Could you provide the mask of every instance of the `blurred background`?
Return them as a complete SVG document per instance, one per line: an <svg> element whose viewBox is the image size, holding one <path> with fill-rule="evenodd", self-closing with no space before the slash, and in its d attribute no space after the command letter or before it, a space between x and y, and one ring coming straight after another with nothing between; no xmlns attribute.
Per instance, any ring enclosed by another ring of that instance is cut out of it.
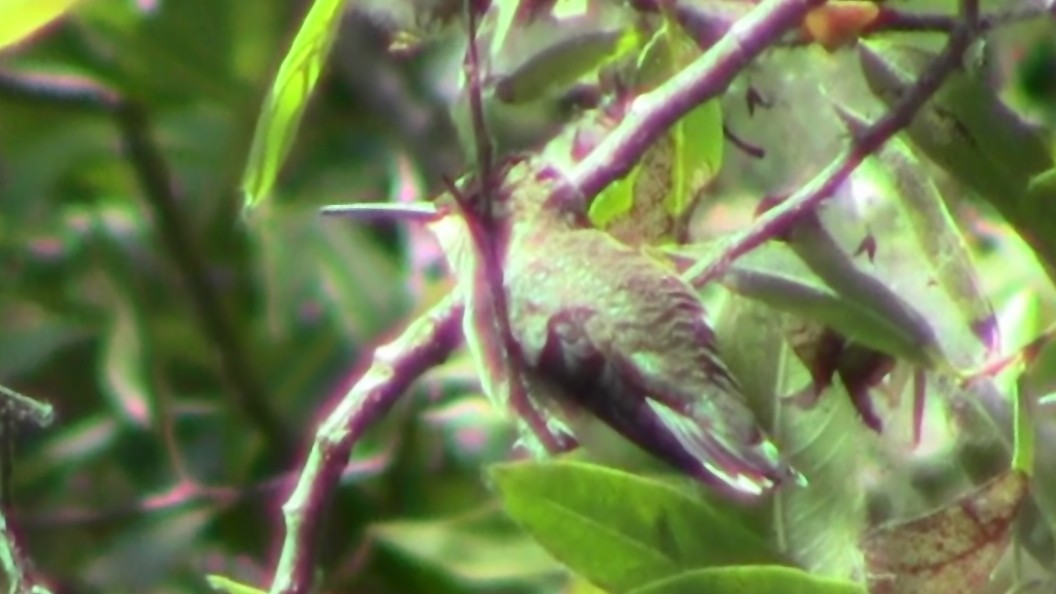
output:
<svg viewBox="0 0 1056 594"><path fill-rule="evenodd" d="M289 0L87 0L63 19L0 56L0 383L55 405L57 420L50 428L19 427L14 462L14 520L31 556L56 593L209 592L204 575L218 573L249 584L266 585L281 533L280 506L317 423L360 373L372 348L434 302L447 288L436 248L420 229L320 219L317 207L335 202L425 199L463 166L458 134L448 115L455 63L441 40L422 51L389 52L394 37L386 18L350 12L271 201L244 218L240 181L262 98L309 3ZM330 570L324 591L365 593L554 592L566 587L559 567L503 517L481 478L481 464L507 458L513 436L505 422L479 399L469 362L459 357L426 378L357 449L332 508L321 559ZM998 53L1004 85L1024 104L1051 105L1053 52L1030 49L1042 75L1025 74L1032 87L1012 85L1022 45ZM781 166L792 177L757 178L754 195L774 190L821 166L841 140L835 127ZM751 136L757 143L774 147L799 133L776 129L774 137ZM787 110L798 106L791 90L781 100ZM736 176L719 183L745 191ZM743 110L741 94L729 100Z"/></svg>

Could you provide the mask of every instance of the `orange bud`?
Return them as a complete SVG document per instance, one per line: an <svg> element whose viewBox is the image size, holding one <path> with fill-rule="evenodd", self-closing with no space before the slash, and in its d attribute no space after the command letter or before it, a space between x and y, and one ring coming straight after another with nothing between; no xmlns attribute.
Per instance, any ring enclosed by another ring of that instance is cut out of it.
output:
<svg viewBox="0 0 1056 594"><path fill-rule="evenodd" d="M874 2L862 0L848 0L837 2L831 2L809 11L803 22L803 30L810 39L819 43L830 52L848 44L857 39L861 32L877 18L881 8Z"/></svg>

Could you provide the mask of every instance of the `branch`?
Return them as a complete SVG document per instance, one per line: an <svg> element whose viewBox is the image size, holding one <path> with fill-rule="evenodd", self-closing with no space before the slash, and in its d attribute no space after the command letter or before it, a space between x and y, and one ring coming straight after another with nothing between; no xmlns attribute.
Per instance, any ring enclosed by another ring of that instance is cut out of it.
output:
<svg viewBox="0 0 1056 594"><path fill-rule="evenodd" d="M285 429L278 416L269 406L266 393L253 371L244 345L218 291L210 281L207 261L180 207L172 176L165 158L157 144L144 107L89 79L4 72L0 71L0 96L40 104L47 104L114 118L132 168L154 217L160 237L189 293L201 327L218 351L222 374L233 393L236 405L263 435L271 450L273 459L281 463L295 450L295 442Z"/></svg>
<svg viewBox="0 0 1056 594"><path fill-rule="evenodd" d="M122 102L115 115L128 156L154 217L158 231L190 295L203 329L219 351L222 369L238 406L263 435L272 453L273 461L282 464L295 449L295 442L275 412L269 406L266 393L252 369L247 352L236 325L226 309L218 291L210 280L207 259L190 229L174 189L174 182L163 154L155 142L148 116L142 106L132 102Z"/></svg>
<svg viewBox="0 0 1056 594"><path fill-rule="evenodd" d="M695 265L685 275L689 282L699 287L720 276L733 261L770 239L784 234L794 225L799 217L815 208L839 187L865 158L877 150L889 139L908 125L917 112L939 88L947 75L960 65L962 56L972 40L976 31L975 23L963 21L961 25L953 30L945 47L911 88L907 90L898 103L882 117L856 137L849 148L813 179L781 204L762 215L750 227L730 241L715 259Z"/></svg>
<svg viewBox="0 0 1056 594"><path fill-rule="evenodd" d="M558 203L568 203L595 196L615 180L627 174L645 151L682 117L695 107L723 93L737 74L788 31L798 26L811 9L823 4L825 0L766 0L734 24L718 42L681 72L656 89L637 98L624 119L605 140L568 174L568 183L559 185L550 199Z"/></svg>
<svg viewBox="0 0 1056 594"><path fill-rule="evenodd" d="M359 379L320 426L315 441L296 486L283 508L286 524L286 534L270 591L271 594L305 594L310 591L314 570L314 550L321 523L325 515L327 505L353 447L367 428L384 415L421 374L447 357L456 347L460 339L463 304L453 293L415 321L398 337L375 351L373 363L363 376Z"/></svg>
<svg viewBox="0 0 1056 594"><path fill-rule="evenodd" d="M0 463L3 467L2 487L3 497L0 513L0 562L3 566L9 583L9 593L14 594L50 594L49 590L37 582L41 581L34 575L31 563L24 553L16 533L7 520L7 515L11 510L10 496L12 473L12 444L15 421L28 421L40 427L46 426L52 422L54 414L50 404L40 402L0 385L0 418L3 424L4 449Z"/></svg>
<svg viewBox="0 0 1056 594"><path fill-rule="evenodd" d="M927 13L903 10L883 3L875 19L861 31L862 38L890 32L951 33L961 21L957 15L942 13ZM725 33L752 5L748 3L719 3L715 5L678 5L677 12L679 19L687 30L692 31L705 47ZM1010 10L981 15L978 20L978 31L984 32L1021 22L1045 17L1053 12L1054 8L1046 8L1039 4L1035 6L1025 6ZM814 43L813 38L801 31L794 39L786 42L791 45L801 45ZM658 7L654 5L638 8L642 10L659 11Z"/></svg>

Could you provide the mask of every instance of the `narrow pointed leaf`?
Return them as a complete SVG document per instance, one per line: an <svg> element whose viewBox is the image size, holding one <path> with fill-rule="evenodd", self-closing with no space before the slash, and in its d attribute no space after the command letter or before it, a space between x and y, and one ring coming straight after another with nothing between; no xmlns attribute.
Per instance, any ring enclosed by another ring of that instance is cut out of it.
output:
<svg viewBox="0 0 1056 594"><path fill-rule="evenodd" d="M264 590L259 589L242 584L220 575L210 575L205 578L214 591L226 594L265 594Z"/></svg>
<svg viewBox="0 0 1056 594"><path fill-rule="evenodd" d="M888 141L875 155L864 163L857 172L862 179L868 179L878 194L893 199L899 208L897 214L906 221L919 248L914 251L925 259L935 279L988 351L998 350L1000 343L996 318L993 307L984 292L965 239L934 182L926 176L924 165L904 141L897 137ZM837 105L837 111L852 133L860 133L868 125L859 115Z"/></svg>
<svg viewBox="0 0 1056 594"><path fill-rule="evenodd" d="M344 0L315 0L310 9L280 67L275 80L266 97L258 119L242 183L245 209L252 208L268 197L295 137L301 118L324 66L340 22Z"/></svg>

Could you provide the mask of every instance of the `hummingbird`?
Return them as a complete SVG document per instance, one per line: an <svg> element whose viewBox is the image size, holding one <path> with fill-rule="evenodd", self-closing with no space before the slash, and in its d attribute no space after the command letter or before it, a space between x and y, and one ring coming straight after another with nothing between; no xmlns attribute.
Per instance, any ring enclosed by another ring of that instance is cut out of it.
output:
<svg viewBox="0 0 1056 594"><path fill-rule="evenodd" d="M585 425L597 419L657 458L715 488L737 496L761 496L782 481L796 476L755 420L736 381L722 361L703 306L694 288L664 263L592 226L582 211L550 200L561 173L530 160L514 165L497 195L500 202L498 246L510 327L534 402L569 426L573 436L587 433Z"/></svg>
<svg viewBox="0 0 1056 594"><path fill-rule="evenodd" d="M551 200L563 174L536 158L514 158L499 171L503 183L493 192L488 233L498 264L512 345L482 334L494 331L494 326L480 321L495 312L479 275L469 273L478 254L469 230L474 215L471 209L447 209L442 201L431 214L417 211L439 238L467 305L464 329L486 392L492 398L501 392L495 385L496 350L508 347L507 359L516 359L532 409L554 433L569 435L590 450L582 438L597 435L597 421L664 463L735 499L756 499L788 479L801 480L754 418L734 377L723 363L697 291L666 264L590 225L583 209Z"/></svg>

